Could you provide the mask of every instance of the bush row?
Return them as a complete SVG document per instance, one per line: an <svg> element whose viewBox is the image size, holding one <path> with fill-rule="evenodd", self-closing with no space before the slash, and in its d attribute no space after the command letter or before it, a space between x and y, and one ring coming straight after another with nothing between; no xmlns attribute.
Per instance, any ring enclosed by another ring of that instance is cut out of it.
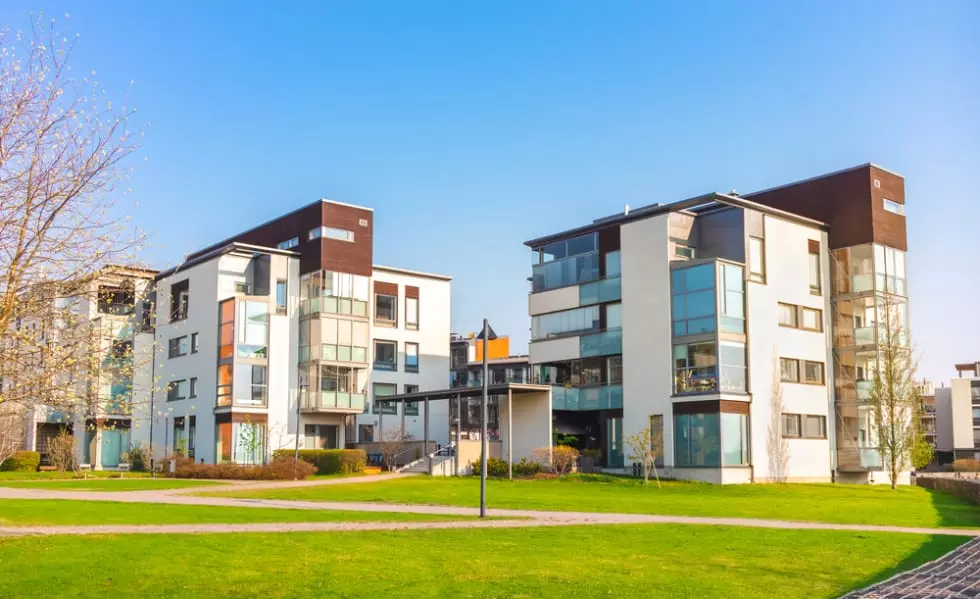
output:
<svg viewBox="0 0 980 599"><path fill-rule="evenodd" d="M520 461L513 464L513 474L517 476L533 476L546 470L541 464L522 458ZM508 477L508 465L507 461L499 458L488 457L487 477ZM477 461L472 464L473 474L479 475L481 471L481 463Z"/></svg>
<svg viewBox="0 0 980 599"><path fill-rule="evenodd" d="M952 469L956 472L980 472L980 460L978 460L967 458L955 460L952 464Z"/></svg>
<svg viewBox="0 0 980 599"><path fill-rule="evenodd" d="M357 449L353 450L329 449L331 450L299 450L299 459L316 467L316 474L350 474L364 471L366 463L366 454L364 450ZM294 450L277 450L272 453L275 459L287 459L292 460L294 456Z"/></svg>
<svg viewBox="0 0 980 599"><path fill-rule="evenodd" d="M0 471L32 472L37 470L40 464L40 453L33 451L17 451L0 464Z"/></svg>
<svg viewBox="0 0 980 599"><path fill-rule="evenodd" d="M288 459L282 458L275 458L271 463L264 465L243 465L230 463L214 464L205 464L195 463L193 459L178 457L173 458L176 462L174 477L189 479L221 479L244 480L291 480L295 477L302 479L314 474L316 470L313 465L302 460L295 464L291 455Z"/></svg>

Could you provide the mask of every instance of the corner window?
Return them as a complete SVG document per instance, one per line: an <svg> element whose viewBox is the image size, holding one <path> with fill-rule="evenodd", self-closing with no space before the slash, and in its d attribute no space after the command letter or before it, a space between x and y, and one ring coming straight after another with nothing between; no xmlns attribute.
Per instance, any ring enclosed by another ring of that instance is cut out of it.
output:
<svg viewBox="0 0 980 599"><path fill-rule="evenodd" d="M905 212L904 205L891 200L887 198L883 198L883 204L884 210L891 213L904 216Z"/></svg>
<svg viewBox="0 0 980 599"><path fill-rule="evenodd" d="M419 345L416 343L411 343L405 342L405 372L419 372Z"/></svg>
<svg viewBox="0 0 980 599"><path fill-rule="evenodd" d="M702 264L697 266L675 269L671 273L672 315L674 336L684 336L715 331L716 312L715 305L715 272L713 264Z"/></svg>
<svg viewBox="0 0 980 599"><path fill-rule="evenodd" d="M392 295L380 294L375 294L375 318L376 324L383 326L396 326L397 322L397 297Z"/></svg>
<svg viewBox="0 0 980 599"><path fill-rule="evenodd" d="M721 264L720 272L722 280L721 307L720 327L722 331L737 334L743 334L745 330L744 297L744 283L742 267L729 264Z"/></svg>
<svg viewBox="0 0 980 599"><path fill-rule="evenodd" d="M419 299L416 297L406 297L405 302L405 328L411 330L418 330L419 326Z"/></svg>
<svg viewBox="0 0 980 599"><path fill-rule="evenodd" d="M268 304L261 301L238 301L238 331L237 354L239 358L253 358L260 359L268 357Z"/></svg>
<svg viewBox="0 0 980 599"><path fill-rule="evenodd" d="M821 295L822 291L821 287L820 248L819 242L808 240L808 258L809 280L809 286L811 294L816 295Z"/></svg>
<svg viewBox="0 0 980 599"><path fill-rule="evenodd" d="M284 279L278 279L276 283L276 312L279 314L285 314L287 311L287 301L288 297L287 292L287 281Z"/></svg>
<svg viewBox="0 0 980 599"><path fill-rule="evenodd" d="M757 237L749 237L749 242L748 246L749 252L749 279L756 282L765 283L766 277L765 242L763 238Z"/></svg>
<svg viewBox="0 0 980 599"><path fill-rule="evenodd" d="M374 368L381 370L397 370L397 343L393 341L375 340L375 349Z"/></svg>

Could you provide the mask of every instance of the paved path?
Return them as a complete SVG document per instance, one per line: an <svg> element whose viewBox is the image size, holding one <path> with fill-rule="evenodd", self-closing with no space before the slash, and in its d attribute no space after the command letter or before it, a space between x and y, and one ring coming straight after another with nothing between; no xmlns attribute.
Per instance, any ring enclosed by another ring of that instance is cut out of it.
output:
<svg viewBox="0 0 980 599"><path fill-rule="evenodd" d="M132 533L141 532L191 533L200 532L241 532L245 530L260 532L287 532L295 530L291 526L311 526L318 530L333 530L482 527L487 526L523 526L657 523L664 524L715 525L764 528L854 531L952 535L980 537L980 529L930 528L839 524L760 519L580 512L489 509L487 514L496 518L523 518L502 524L503 520L487 521L471 520L442 523L426 522L326 523L208 525L126 526L111 527L111 531ZM188 489L109 492L91 491L66 491L47 489L0 488L0 499L48 499L170 504L209 506L315 510L338 510L382 513L387 512L466 516L478 516L478 508L370 502L332 502L253 499L190 495L191 491L200 493L202 488ZM68 527L8 527L3 531L9 534L80 534L110 531L106 527L96 530L92 527L72 526ZM369 477L346 479L330 479L323 481L302 481L315 484L349 484ZM250 484L241 483L243 487L257 488ZM293 482L279 485L297 485Z"/></svg>
<svg viewBox="0 0 980 599"><path fill-rule="evenodd" d="M925 599L929 598L956 599L971 599L980 598L980 537L939 558L914 569L897 575L888 580L868 588L846 595L843 599Z"/></svg>

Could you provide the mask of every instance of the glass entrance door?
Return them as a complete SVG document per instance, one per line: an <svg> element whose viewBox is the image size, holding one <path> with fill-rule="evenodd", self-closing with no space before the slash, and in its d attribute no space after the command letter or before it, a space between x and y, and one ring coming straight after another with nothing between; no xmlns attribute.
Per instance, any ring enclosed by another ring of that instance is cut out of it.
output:
<svg viewBox="0 0 980 599"><path fill-rule="evenodd" d="M623 468L624 462L622 440L622 417L611 417L606 420L607 444L606 450L607 462L607 467L612 468Z"/></svg>

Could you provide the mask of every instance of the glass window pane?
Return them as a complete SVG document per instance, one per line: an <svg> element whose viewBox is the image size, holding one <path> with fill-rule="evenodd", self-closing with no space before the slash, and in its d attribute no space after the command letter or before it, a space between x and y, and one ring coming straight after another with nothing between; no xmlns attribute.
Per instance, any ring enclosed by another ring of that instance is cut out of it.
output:
<svg viewBox="0 0 980 599"><path fill-rule="evenodd" d="M788 382L799 382L799 364L796 359L780 358L780 366L781 380Z"/></svg>
<svg viewBox="0 0 980 599"><path fill-rule="evenodd" d="M764 276L765 272L764 243L763 239L755 237L749 237L749 272L755 275Z"/></svg>
<svg viewBox="0 0 980 599"><path fill-rule="evenodd" d="M725 300L725 315L735 318L744 318L743 294L740 292L726 291L724 296Z"/></svg>
<svg viewBox="0 0 980 599"><path fill-rule="evenodd" d="M696 318L710 316L715 313L714 294L711 290L686 294L686 306L687 318Z"/></svg>
<svg viewBox="0 0 980 599"><path fill-rule="evenodd" d="M685 284L687 290L713 289L715 278L713 264L704 264L693 267L684 269L686 275Z"/></svg>
<svg viewBox="0 0 980 599"><path fill-rule="evenodd" d="M746 415L722 413L721 418L721 437L723 444L722 464L726 466L733 465L743 465L748 463L746 425Z"/></svg>
<svg viewBox="0 0 980 599"><path fill-rule="evenodd" d="M686 294L681 294L672 296L672 317L674 321L687 319L686 304Z"/></svg>
<svg viewBox="0 0 980 599"><path fill-rule="evenodd" d="M606 329L618 329L622 327L621 315L622 311L621 310L622 307L620 303L606 304Z"/></svg>
<svg viewBox="0 0 980 599"><path fill-rule="evenodd" d="M724 282L724 287L728 290L741 292L744 291L743 269L739 266L728 264L723 264Z"/></svg>
<svg viewBox="0 0 980 599"><path fill-rule="evenodd" d="M619 250L614 252L610 252L605 255L605 278L611 278L620 276L620 254Z"/></svg>
<svg viewBox="0 0 980 599"><path fill-rule="evenodd" d="M676 269L671 272L671 291L675 294L684 292L686 290L685 279L686 281L685 273L687 269Z"/></svg>
<svg viewBox="0 0 980 599"><path fill-rule="evenodd" d="M687 321L687 334L690 335L713 332L715 331L715 320L713 316L709 318L705 318L690 320Z"/></svg>
<svg viewBox="0 0 980 599"><path fill-rule="evenodd" d="M797 327L797 313L796 306L793 305L780 303L778 306L778 320L780 325L791 327Z"/></svg>

